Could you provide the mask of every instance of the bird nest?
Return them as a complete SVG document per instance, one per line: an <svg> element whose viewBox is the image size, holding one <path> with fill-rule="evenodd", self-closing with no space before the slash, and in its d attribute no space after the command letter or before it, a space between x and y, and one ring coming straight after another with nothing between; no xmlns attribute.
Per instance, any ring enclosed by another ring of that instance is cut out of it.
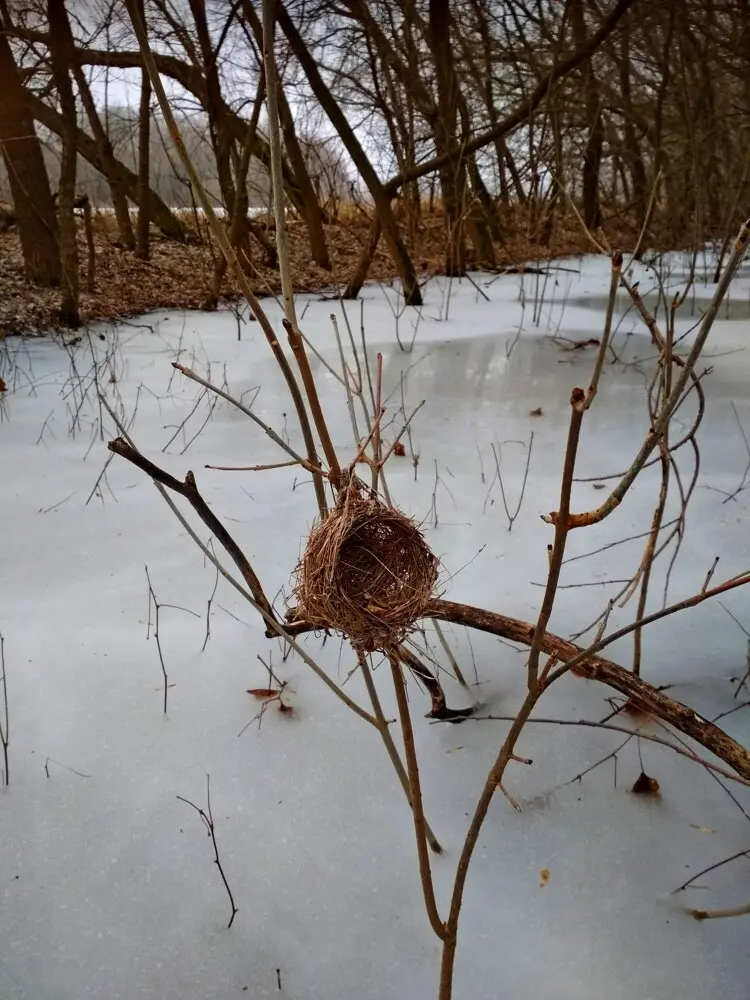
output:
<svg viewBox="0 0 750 1000"><path fill-rule="evenodd" d="M438 561L427 545L416 523L401 512L381 502L365 484L352 475L347 485L341 490L335 507L326 518L314 527L297 570L296 599L296 616L317 627L334 629L342 633L363 651L387 650L400 643L425 612L433 595L438 573Z"/></svg>

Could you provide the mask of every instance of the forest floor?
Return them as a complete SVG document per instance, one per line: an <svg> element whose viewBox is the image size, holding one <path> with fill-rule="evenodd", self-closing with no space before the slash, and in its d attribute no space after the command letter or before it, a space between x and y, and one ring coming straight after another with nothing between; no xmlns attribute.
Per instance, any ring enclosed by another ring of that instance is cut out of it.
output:
<svg viewBox="0 0 750 1000"><path fill-rule="evenodd" d="M95 268L95 292L86 292L87 249L81 221L79 235L81 322L117 319L164 308L205 309L218 252L205 232L181 245L153 231L150 262L143 262L119 243L113 215L102 213L94 216ZM0 336L48 331L56 326L60 290L40 288L26 281L18 231L12 229L0 234ZM311 293L344 287L368 238L370 221L363 215L328 225L326 235L333 268L330 273L312 262L304 221L291 218L288 227L295 290ZM495 245L497 271L511 271L522 268L526 262L589 252L592 244L575 218L557 224L548 245L540 245L526 219L502 219L503 240ZM423 215L407 243L418 274L428 276L444 273L445 221L441 212ZM261 246L253 240L250 282L259 298L280 292L279 270L266 264ZM388 281L396 276L386 244L381 238L367 280ZM238 296L232 280L225 278L221 297L230 301ZM480 266L470 253L467 262L470 267ZM630 244L633 234L623 234Z"/></svg>

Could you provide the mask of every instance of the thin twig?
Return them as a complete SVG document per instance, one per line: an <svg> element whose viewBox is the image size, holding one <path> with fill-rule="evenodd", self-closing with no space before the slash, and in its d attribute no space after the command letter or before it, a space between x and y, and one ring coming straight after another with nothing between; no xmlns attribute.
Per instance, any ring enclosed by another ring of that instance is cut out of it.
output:
<svg viewBox="0 0 750 1000"><path fill-rule="evenodd" d="M547 584L530 651L527 669L527 683L529 691L535 690L538 682L539 664L542 643L551 615L557 590L569 527L568 522L572 484L576 458L584 410L585 394L581 388L575 388L570 397L570 419L567 443L565 454L558 515L555 522L555 535L551 555Z"/></svg>
<svg viewBox="0 0 750 1000"><path fill-rule="evenodd" d="M295 451L268 425L258 417L254 412L221 388L201 377L191 369L176 362L172 362L172 367L187 377L209 389L229 402L250 418L284 451L297 463L312 472L322 472L320 465L312 465Z"/></svg>
<svg viewBox="0 0 750 1000"><path fill-rule="evenodd" d="M700 757L689 750L661 737L644 732L640 729L636 730L610 723L590 720L573 720L549 718L531 717L527 724L535 724L556 725L564 727L603 729L620 733L666 747L678 754L715 772L727 779L750 788L750 779L744 778ZM490 715L481 716L473 715L468 718L472 721L494 721L513 722L515 716Z"/></svg>
<svg viewBox="0 0 750 1000"><path fill-rule="evenodd" d="M468 685L459 666L456 658L448 642L438 620L433 619L432 623L435 629L446 656L447 656L454 674L459 683L464 687L468 689Z"/></svg>
<svg viewBox="0 0 750 1000"><path fill-rule="evenodd" d="M205 826L214 850L214 862L217 866L228 895L231 907L231 914L227 928L231 928L238 910L235 904L234 898L227 880L220 857L215 832L215 827L210 798L210 775L207 774L207 809L203 809L191 801L179 795L176 798L192 807L199 815Z"/></svg>
<svg viewBox="0 0 750 1000"><path fill-rule="evenodd" d="M495 461L497 476L500 485L502 501L509 524L508 529L512 533L512 527L520 512L522 505L528 478L530 464L534 438L534 432L532 431L530 437L529 443L527 451L526 462L519 498L515 511L511 514L507 502L501 470L501 453L500 448L496 449L493 441L491 446Z"/></svg>
<svg viewBox="0 0 750 1000"><path fill-rule="evenodd" d="M202 647L201 652L205 651L207 645L211 635L211 629L210 625L212 605L218 588L219 578L219 570L217 565L213 589L211 594L207 601L206 620L206 631L204 641Z"/></svg>

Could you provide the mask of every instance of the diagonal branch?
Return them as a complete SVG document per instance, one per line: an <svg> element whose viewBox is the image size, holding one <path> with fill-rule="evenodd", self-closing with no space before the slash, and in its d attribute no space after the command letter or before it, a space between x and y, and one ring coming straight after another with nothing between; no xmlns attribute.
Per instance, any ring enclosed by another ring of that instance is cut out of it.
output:
<svg viewBox="0 0 750 1000"><path fill-rule="evenodd" d="M691 708L666 695L655 687L614 662L583 650L577 645L551 633L545 633L541 646L544 653L558 658L566 669L575 660L577 670L588 678L602 682L623 694L639 708L669 724L704 747L746 779L750 779L750 752L718 727L700 716ZM475 629L530 646L534 636L534 626L526 622L472 606L436 599L427 611L430 617ZM609 637L601 642L606 644ZM555 678L554 673L548 683Z"/></svg>
<svg viewBox="0 0 750 1000"><path fill-rule="evenodd" d="M143 471L152 479L185 498L191 505L201 519L220 542L231 557L241 574L254 598L271 618L276 621L274 610L266 597L261 584L245 555L219 519L211 510L198 490L194 475L191 471L186 472L185 481L180 481L153 463L119 436L108 444L109 451L124 458Z"/></svg>

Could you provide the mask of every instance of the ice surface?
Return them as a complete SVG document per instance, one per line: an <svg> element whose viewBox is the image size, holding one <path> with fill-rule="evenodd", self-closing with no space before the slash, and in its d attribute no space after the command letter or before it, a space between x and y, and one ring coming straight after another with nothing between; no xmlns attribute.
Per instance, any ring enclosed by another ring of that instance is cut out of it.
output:
<svg viewBox="0 0 750 1000"><path fill-rule="evenodd" d="M145 476L114 458L96 494L86 503L108 456L99 428L92 382L92 350L101 361L114 344L112 368L100 376L108 398L134 420L131 431L142 451L180 478L191 467L207 500L248 553L270 596L286 588L315 511L307 475L291 469L249 473L209 472L204 465L271 463L283 459L271 441L243 415L222 402L184 455L180 453L208 416L204 398L172 444L162 451L201 393L170 367L176 357L251 401L259 416L298 446L299 434L284 387L258 326L222 313L161 313L100 330L68 351L47 340L6 343L0 486L0 628L5 636L11 725L10 786L0 794L0 996L5 1000L286 997L296 1000L426 1000L435 996L440 951L423 911L410 816L377 734L343 707L297 656L283 661L252 609L223 581L218 585L205 652L205 613L215 575ZM747 859L700 879L701 889L670 896L692 874L748 846L748 789L731 784L733 799L711 774L664 748L642 743L642 766L662 784L661 799L643 799L628 791L642 767L634 740L619 754L615 787L612 761L569 783L624 740L618 733L531 723L517 748L534 766L513 765L507 782L523 813L498 794L485 824L467 883L456 972L456 1000L602 1000L744 999L747 995L747 918L695 923L678 906L725 907L750 900ZM551 531L538 517L557 506L570 391L590 378L593 351L569 348L601 331L606 261L563 261L546 276L472 276L475 283L431 280L422 312L401 309L395 289L367 285L362 294L370 360L382 351L390 437L400 422L402 372L407 412L425 398L411 431L419 460L417 480L408 457L389 460L387 481L397 503L424 521L428 540L442 558L445 596L533 621L539 610ZM671 575L670 601L695 593L717 554L717 580L748 568L747 490L724 502L741 484L748 457L740 425L750 434L747 340L750 280L742 274L709 341L700 479L689 510L687 537ZM426 694L409 683L428 817L447 851L432 864L444 913L458 854L480 788L509 723L428 724ZM645 633L643 675L710 718L736 706L733 680L745 672L746 637L716 601L659 623ZM639 321L623 300L599 400L585 421L577 473L584 478L624 472L648 426L644 389L655 355ZM639 563L642 538L566 564L551 628L565 636L589 625ZM523 698L525 653L486 636L452 630L448 638L489 713L511 717ZM620 508L602 524L570 536L569 557L648 530L659 483L656 467L643 475ZM554 719L602 719L610 710L608 688L569 677L545 695L537 715ZM329 314L343 318L339 303L304 296L297 302L304 332L327 363L340 370ZM348 458L355 450L341 384L312 356L335 446ZM205 774L209 773L220 855L240 912L228 931L229 905L200 819L177 795L205 806ZM274 710L238 736L260 706L245 690L268 684L259 656L271 656L295 716ZM146 563L159 601L187 610L162 609L161 638L170 683L168 716L162 715L161 672L154 639L147 641ZM341 682L355 664L337 641L308 637L304 646ZM518 500L532 431L530 470L520 514L509 533L492 451L495 446L511 513ZM687 335L714 288L699 283L677 327ZM593 480L575 483L573 509L595 507L605 495ZM721 721L733 736L750 741L747 709ZM750 629L747 597L739 590L723 603ZM650 609L662 605L665 562L652 579ZM375 674L387 714L395 712L388 674ZM689 483L694 458L688 447L677 453L684 484ZM611 658L630 664L632 640L610 647ZM345 685L350 697L367 704L360 678L354 674ZM677 255L667 263L676 289L687 264ZM633 620L633 601L612 615L612 627ZM445 677L450 705L466 704L466 696ZM639 266L634 276L648 292L650 272ZM358 338L359 304L346 304ZM667 518L679 508L672 483Z"/></svg>

